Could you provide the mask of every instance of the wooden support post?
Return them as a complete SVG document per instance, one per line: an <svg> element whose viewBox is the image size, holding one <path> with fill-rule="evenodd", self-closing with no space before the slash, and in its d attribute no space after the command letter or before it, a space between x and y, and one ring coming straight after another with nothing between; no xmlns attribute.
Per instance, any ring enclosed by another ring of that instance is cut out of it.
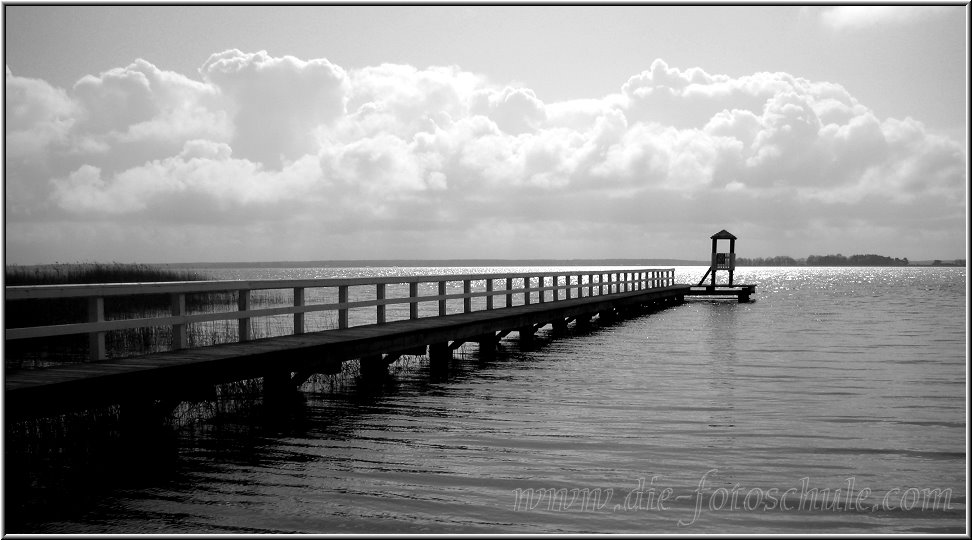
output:
<svg viewBox="0 0 972 540"><path fill-rule="evenodd" d="M385 300L386 290L386 284L382 283L378 283L376 286L376 300L378 303L376 306L376 320L377 324L386 324L386 306L381 301Z"/></svg>
<svg viewBox="0 0 972 540"><path fill-rule="evenodd" d="M452 350L449 346L448 342L443 343L434 343L429 345L428 349L429 353L430 369L434 375L438 375L446 373L448 369L449 362L452 358Z"/></svg>
<svg viewBox="0 0 972 540"><path fill-rule="evenodd" d="M104 360L106 357L105 332L92 332L88 334L89 338L89 359L92 361ZM105 320L104 313L104 301L103 297L89 297L87 302L88 312L88 322L102 322Z"/></svg>
<svg viewBox="0 0 972 540"><path fill-rule="evenodd" d="M572 298L571 285L571 276L566 274L565 279L565 297L568 301Z"/></svg>
<svg viewBox="0 0 972 540"><path fill-rule="evenodd" d="M538 276L538 299L539 303L545 303L545 293L546 295L545 286L545 282L546 278L543 276Z"/></svg>
<svg viewBox="0 0 972 540"><path fill-rule="evenodd" d="M184 349L188 347L188 342L186 328L186 324L172 324L172 332L173 338L172 345L173 349ZM182 316L186 314L186 301L184 293L172 293L170 296L170 312L172 316Z"/></svg>
<svg viewBox="0 0 972 540"><path fill-rule="evenodd" d="M274 405L278 404L285 398L294 394L296 390L296 386L293 381L292 376L290 371L282 370L275 370L264 373L263 380L263 391L264 403Z"/></svg>
<svg viewBox="0 0 972 540"><path fill-rule="evenodd" d="M524 291L524 305L530 305L530 277L523 277Z"/></svg>
<svg viewBox="0 0 972 540"><path fill-rule="evenodd" d="M417 297L418 297L418 282L413 282L409 284L409 296L412 300L409 305L409 313L410 319L418 319L419 317Z"/></svg>
<svg viewBox="0 0 972 540"><path fill-rule="evenodd" d="M521 346L528 346L533 343L535 330L532 325L530 326L522 327L517 329L519 335L519 339Z"/></svg>
<svg viewBox="0 0 972 540"><path fill-rule="evenodd" d="M592 314L588 313L586 314L581 314L576 316L575 319L576 323L575 328L580 329L586 328L590 326L592 317Z"/></svg>
<svg viewBox="0 0 972 540"><path fill-rule="evenodd" d="M513 296L512 292L513 286L513 278L506 278L506 288L507 292L506 297L506 307L513 307Z"/></svg>
<svg viewBox="0 0 972 540"><path fill-rule="evenodd" d="M447 281L438 281L438 296L445 296L447 291ZM439 300L439 315L443 316L447 314L447 300L443 298Z"/></svg>
<svg viewBox="0 0 972 540"><path fill-rule="evenodd" d="M364 356L359 359L359 372L362 377L370 379L383 376L387 374L387 367L388 365L381 354Z"/></svg>
<svg viewBox="0 0 972 540"><path fill-rule="evenodd" d="M464 313L469 313L472 311L471 302L472 300L470 295L471 293L471 280L465 279L463 282L463 307Z"/></svg>
<svg viewBox="0 0 972 540"><path fill-rule="evenodd" d="M729 274L729 279L728 283L731 287L733 285L734 263L734 247L735 239L730 238L730 246L729 253L726 255L730 258L727 262L729 266L728 272Z"/></svg>
<svg viewBox="0 0 972 540"><path fill-rule="evenodd" d="M486 299L486 309L491 311L494 307L493 288L493 279L487 277L486 282L486 290L487 294Z"/></svg>
<svg viewBox="0 0 972 540"><path fill-rule="evenodd" d="M566 333L568 326L567 319L558 319L554 321L553 320L552 325L553 331L558 334Z"/></svg>
<svg viewBox="0 0 972 540"><path fill-rule="evenodd" d="M248 341L250 338L250 317L245 317L238 320L238 333L240 342ZM250 308L250 290L238 290L238 307L239 311L248 311Z"/></svg>
<svg viewBox="0 0 972 540"><path fill-rule="evenodd" d="M338 320L340 329L344 329L348 328L348 307L342 307L338 309ZM346 304L348 301L348 285L340 285L338 288L338 304Z"/></svg>
<svg viewBox="0 0 972 540"><path fill-rule="evenodd" d="M294 322L294 335L304 334L304 327L305 313L294 313L293 324ZM305 289L302 287L298 287L293 289L293 302L295 307L301 307L305 305Z"/></svg>
<svg viewBox="0 0 972 540"><path fill-rule="evenodd" d="M490 332L476 338L479 348L479 353L480 359L490 359L495 358L496 347L498 342L494 333Z"/></svg>

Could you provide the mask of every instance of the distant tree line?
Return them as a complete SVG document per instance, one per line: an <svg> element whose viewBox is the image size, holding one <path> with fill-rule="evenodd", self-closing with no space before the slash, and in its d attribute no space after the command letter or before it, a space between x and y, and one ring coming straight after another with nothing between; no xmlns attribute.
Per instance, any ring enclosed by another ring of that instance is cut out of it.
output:
<svg viewBox="0 0 972 540"><path fill-rule="evenodd" d="M754 258L736 257L736 266L800 266L805 265L805 260L800 261L788 256L775 256L777 257L761 258Z"/></svg>
<svg viewBox="0 0 972 540"><path fill-rule="evenodd" d="M910 263L907 258L899 259L874 254L856 255L845 257L841 254L820 256L812 255L807 258L806 266L906 266Z"/></svg>
<svg viewBox="0 0 972 540"><path fill-rule="evenodd" d="M906 258L895 258L873 254L855 255L848 257L841 254L834 255L811 255L804 259L797 259L787 256L779 256L767 258L754 258L736 257L736 266L907 266L910 261Z"/></svg>

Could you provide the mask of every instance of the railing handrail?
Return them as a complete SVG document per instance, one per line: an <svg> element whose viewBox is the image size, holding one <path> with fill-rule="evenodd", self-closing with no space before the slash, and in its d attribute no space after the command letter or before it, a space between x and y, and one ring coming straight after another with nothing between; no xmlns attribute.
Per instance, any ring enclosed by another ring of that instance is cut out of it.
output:
<svg viewBox="0 0 972 540"><path fill-rule="evenodd" d="M618 269L551 272L527 272L484 274L460 274L405 276L382 276L355 278L324 278L245 280L212 280L87 284L5 286L5 300L12 300L89 297L94 296L118 296L150 294L194 293L299 288L326 288L344 286L363 286L383 284L436 283L440 281L479 281L490 279L553 277L586 275L613 274L624 272L642 272L672 270L664 268L620 268Z"/></svg>
<svg viewBox="0 0 972 540"><path fill-rule="evenodd" d="M88 298L88 322L4 329L5 339L10 340L78 334L89 334L92 359L105 358L104 336L106 331L155 326L173 326L173 349L188 348L186 324L222 320L239 320L239 341L249 340L249 322L251 318L284 315L294 315L294 334L304 333L303 314L324 311L338 311L338 328L348 328L348 309L375 307L377 324L385 324L385 305L410 304L409 318L418 319L418 303L439 302L438 316L447 315L446 301L463 299L463 312L472 312L472 298L486 297L486 310L513 306L513 295L522 295L523 305L531 303L531 295L537 294L540 303L571 299L573 290L578 297L602 296L674 285L674 268L606 268L600 269L552 271L343 278L187 281L173 282L16 286L5 287L5 300L26 300L68 298ZM104 298L110 296L168 294L170 298L170 315L105 321ZM186 294L238 292L238 310L190 314L186 313ZM250 309L250 291L293 288L295 301L290 305ZM306 305L304 290L313 288L338 288L338 302ZM349 301L348 288L359 286L376 286L374 299ZM409 284L408 296L385 297L388 284ZM417 284L438 284L438 294L420 295ZM446 284L450 282L463 282L463 291L448 293ZM473 290L471 283L486 281L485 290ZM505 306L494 306L494 297L506 297ZM494 289L496 280L503 280L504 286ZM546 291L553 291L552 300L545 300ZM517 279L522 280L519 287L512 285ZM553 278L550 285L546 285L547 278ZM530 283L538 279L536 287ZM572 284L571 277L578 277Z"/></svg>

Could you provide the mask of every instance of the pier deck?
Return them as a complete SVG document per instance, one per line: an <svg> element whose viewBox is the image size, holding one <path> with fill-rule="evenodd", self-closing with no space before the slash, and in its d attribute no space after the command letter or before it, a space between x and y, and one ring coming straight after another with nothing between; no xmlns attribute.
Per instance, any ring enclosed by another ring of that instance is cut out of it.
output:
<svg viewBox="0 0 972 540"><path fill-rule="evenodd" d="M586 322L596 316L614 316L681 303L692 287L673 284L671 270L659 277L650 270L637 277L620 272L606 281L565 280L563 286L555 279L547 287L542 276L532 289L528 279L521 289L492 290L492 280L507 277L489 278L485 293L470 290L470 276L459 276L467 283L464 294L385 299L383 291L371 302L348 302L346 293L338 307L372 305L383 311L384 304L419 300L444 302L446 298L463 298L467 310L459 313L348 327L319 331L193 348L183 348L129 358L106 359L5 374L5 407L7 418L42 415L109 404L152 401L174 405L182 400L211 394L215 384L263 377L265 393L269 388L295 388L315 373L338 373L344 360L360 359L362 374L381 372L393 361L405 354L428 354L433 368L446 366L453 350L467 342L479 343L480 354L491 355L499 339L512 332L518 332L521 340L529 340L537 330L549 324L560 331L573 321ZM523 305L492 309L492 296L509 296L515 290L527 296ZM468 299L477 295L490 297L489 310L471 311ZM78 323L77 328L89 331L117 321ZM297 315L315 309L297 302L295 294L295 305L285 310ZM36 335L37 330L7 329L14 337ZM193 315L180 315L159 320L179 324ZM248 308L232 317L240 319L257 312ZM55 327L46 327L46 333L67 333ZM552 292L553 300L544 300L543 292ZM540 301L528 299L531 291ZM592 295L583 297L581 289Z"/></svg>
<svg viewBox="0 0 972 540"><path fill-rule="evenodd" d="M756 284L744 284L726 285L703 285L691 286L685 296L693 297L697 296L712 297L736 297L739 302L749 302L751 295L755 293Z"/></svg>

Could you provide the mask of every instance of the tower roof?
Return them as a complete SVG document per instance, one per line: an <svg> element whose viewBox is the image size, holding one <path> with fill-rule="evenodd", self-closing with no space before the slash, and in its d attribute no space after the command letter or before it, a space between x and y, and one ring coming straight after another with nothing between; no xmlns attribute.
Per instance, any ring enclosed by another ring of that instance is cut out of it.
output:
<svg viewBox="0 0 972 540"><path fill-rule="evenodd" d="M723 229L709 238L714 239L728 239L735 240L738 238Z"/></svg>

